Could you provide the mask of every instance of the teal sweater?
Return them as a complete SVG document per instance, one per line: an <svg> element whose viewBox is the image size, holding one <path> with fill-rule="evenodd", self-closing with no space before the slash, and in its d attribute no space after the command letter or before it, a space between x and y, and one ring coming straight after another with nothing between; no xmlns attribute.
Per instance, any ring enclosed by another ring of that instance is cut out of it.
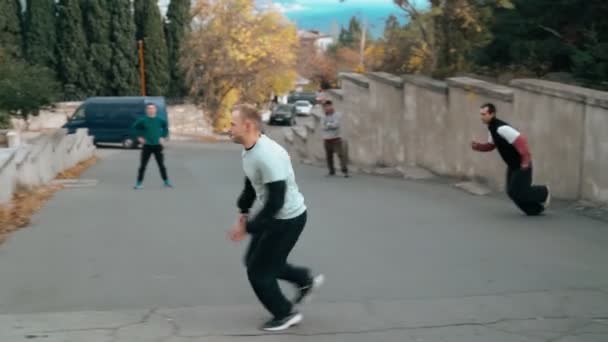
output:
<svg viewBox="0 0 608 342"><path fill-rule="evenodd" d="M134 123L133 128L137 137L143 137L145 140L145 145L160 145L160 138L166 138L168 135L168 127L166 121L158 117L150 117L146 116L139 119Z"/></svg>

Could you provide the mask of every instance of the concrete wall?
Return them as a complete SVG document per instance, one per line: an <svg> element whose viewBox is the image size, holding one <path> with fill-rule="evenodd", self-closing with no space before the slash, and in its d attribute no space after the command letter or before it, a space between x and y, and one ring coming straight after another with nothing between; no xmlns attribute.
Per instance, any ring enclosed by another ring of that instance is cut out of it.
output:
<svg viewBox="0 0 608 342"><path fill-rule="evenodd" d="M404 113L403 82L401 78L385 73L372 73L368 75L369 80L370 98L369 104L370 108L370 119L377 123L374 128L376 132L372 132L375 139L376 148L375 163L380 166L389 165L400 165L412 161L413 157L409 154L413 149L408 147L412 144L409 138L414 137L402 128L411 128L413 123L407 123Z"/></svg>
<svg viewBox="0 0 608 342"><path fill-rule="evenodd" d="M487 128L480 121L479 109L484 103L491 102L497 106L499 118L508 122L527 136L531 147L534 170L534 182L550 185L553 193L557 198L586 200L608 203L608 106L608 93L545 81L525 79L512 81L510 88L467 77L450 78L445 82L409 75L398 77L383 73L373 73L366 75L340 74L341 89L327 92L344 116L343 127L345 138L348 142L350 158L353 163L365 168L372 166L393 167L421 166L435 173L465 179L474 179L502 192L505 184L505 166L497 152L483 153L471 151L471 140L487 141L488 135ZM301 154L314 161L322 159L323 153L318 120L298 139L293 139L294 144L302 143Z"/></svg>
<svg viewBox="0 0 608 342"><path fill-rule="evenodd" d="M448 174L452 176L470 178L474 178L485 183L497 189L503 189L505 181L505 168L497 153L481 153L471 150L471 140L484 142L488 141L488 131L486 126L482 124L480 117L480 107L484 104L490 102L496 105L499 117L518 127L518 123L513 120L513 92L510 88L491 84L483 81L465 77L448 79L448 116L446 122L446 134L443 142L446 146L445 157L448 164Z"/></svg>
<svg viewBox="0 0 608 342"><path fill-rule="evenodd" d="M27 141L18 147L0 149L0 206L9 202L16 187L32 187L47 183L54 179L58 173L74 166L78 163L93 156L95 149L93 142L86 129L80 129L74 134L68 135L65 130L61 129L44 133L33 139Z"/></svg>
<svg viewBox="0 0 608 342"><path fill-rule="evenodd" d="M584 148L582 164L582 197L589 200L593 200L608 203L608 93L592 92L587 95L586 104L584 133Z"/></svg>
<svg viewBox="0 0 608 342"><path fill-rule="evenodd" d="M426 77L409 75L404 77L404 115L409 122L413 122L413 127L402 127L405 131L402 135L410 135L413 139L413 162L438 174L448 174L447 144L441 143L448 133L447 119L448 115L448 103L447 98L448 90L446 82L437 81Z"/></svg>
<svg viewBox="0 0 608 342"><path fill-rule="evenodd" d="M377 136L376 119L370 105L370 88L369 80L365 77L355 74L344 74L340 76L344 98L340 110L345 117L342 129L345 136L348 142L350 160L358 164L365 165L376 165L378 162L378 155L381 147Z"/></svg>

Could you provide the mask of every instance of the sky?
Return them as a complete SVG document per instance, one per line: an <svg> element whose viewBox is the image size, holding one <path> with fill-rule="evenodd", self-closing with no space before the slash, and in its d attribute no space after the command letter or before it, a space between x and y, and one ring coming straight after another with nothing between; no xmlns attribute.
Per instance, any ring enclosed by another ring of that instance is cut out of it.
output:
<svg viewBox="0 0 608 342"><path fill-rule="evenodd" d="M351 17L356 16L363 20L366 20L371 33L375 36L381 35L384 27L385 20L389 15L394 14L404 22L403 12L393 2L393 0L347 0L341 3L339 0L255 0L261 6L272 6L281 12L291 20L295 22L299 29L315 29L327 34L338 33L340 26L347 26ZM166 10L170 0L158 0L162 10ZM420 6L425 6L427 0L412 0Z"/></svg>

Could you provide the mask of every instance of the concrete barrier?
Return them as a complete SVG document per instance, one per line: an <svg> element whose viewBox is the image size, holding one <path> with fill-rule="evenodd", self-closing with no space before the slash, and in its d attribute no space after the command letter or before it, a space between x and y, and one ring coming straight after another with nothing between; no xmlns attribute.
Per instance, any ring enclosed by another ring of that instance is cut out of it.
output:
<svg viewBox="0 0 608 342"><path fill-rule="evenodd" d="M87 129L80 129L74 134L68 134L64 128L43 133L35 138L27 140L17 147L0 149L0 205L8 203L12 197L13 193L17 186L26 188L38 186L52 181L58 173L70 168L94 155L95 147Z"/></svg>
<svg viewBox="0 0 608 342"><path fill-rule="evenodd" d="M608 134L608 93L546 81L525 79L512 81L511 86L502 86L467 77L451 78L443 82L419 76L407 75L399 77L383 73L366 74L340 74L341 89L327 91L328 96L343 115L343 131L349 147L350 160L361 167L386 167L393 168L419 166L438 174L482 182L494 190L503 191L505 183L505 166L497 153L480 153L470 150L470 140L487 141L487 128L480 122L479 109L482 104L492 101L497 107L499 117L510 123L528 137L535 171L534 182L549 184L556 198L585 200L608 204ZM315 124L290 140L293 149L306 158L319 160L323 153L319 121L315 120Z"/></svg>

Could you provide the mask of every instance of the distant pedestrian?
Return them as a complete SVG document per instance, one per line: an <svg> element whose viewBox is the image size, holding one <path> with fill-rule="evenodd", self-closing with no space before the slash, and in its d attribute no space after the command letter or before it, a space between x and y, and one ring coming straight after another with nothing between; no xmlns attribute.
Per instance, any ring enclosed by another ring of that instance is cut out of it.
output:
<svg viewBox="0 0 608 342"><path fill-rule="evenodd" d="M347 146L342 136L341 123L342 114L335 111L332 101L328 100L323 103L323 108L325 115L322 120L322 136L324 140L324 144L326 155L326 159L329 172L329 176L335 175L334 154L337 154L339 159L342 173L345 177L349 177L348 166Z"/></svg>
<svg viewBox="0 0 608 342"><path fill-rule="evenodd" d="M323 282L322 274L314 277L309 269L302 267L297 267L287 263L288 256L298 240L307 222L307 209L303 197L298 188L289 155L281 146L259 131L262 124L261 114L252 106L242 105L233 110L231 135L234 142L243 145L242 159L245 176L245 186L237 202L240 214L228 235L232 241L241 241L250 233L251 240L245 259L248 278L257 297L273 317L260 328L266 331L281 331L300 323L304 317L293 307L307 299L313 290L317 289ZM298 294L292 303L285 298L278 284L278 279L290 282L298 288ZM262 207L253 218L249 218L248 214L257 197Z"/></svg>
<svg viewBox="0 0 608 342"><path fill-rule="evenodd" d="M506 188L506 192L516 205L526 214L532 216L541 214L550 204L551 196L550 189L546 186L532 185L532 161L526 137L508 124L496 117L496 106L490 102L482 106L480 111L482 122L488 126L489 131L488 142L484 143L476 142L472 142L472 148L477 151L486 152L497 149L499 153L507 165Z"/></svg>
<svg viewBox="0 0 608 342"><path fill-rule="evenodd" d="M167 175L167 171L165 166L163 153L164 147L168 133L168 126L165 120L157 116L157 106L149 103L146 107L146 116L138 120L134 123L133 128L138 139L139 143L143 145L141 150L140 161L135 189L142 189L145 171L151 155L154 155L160 171L161 177L164 182L165 187L172 187Z"/></svg>

